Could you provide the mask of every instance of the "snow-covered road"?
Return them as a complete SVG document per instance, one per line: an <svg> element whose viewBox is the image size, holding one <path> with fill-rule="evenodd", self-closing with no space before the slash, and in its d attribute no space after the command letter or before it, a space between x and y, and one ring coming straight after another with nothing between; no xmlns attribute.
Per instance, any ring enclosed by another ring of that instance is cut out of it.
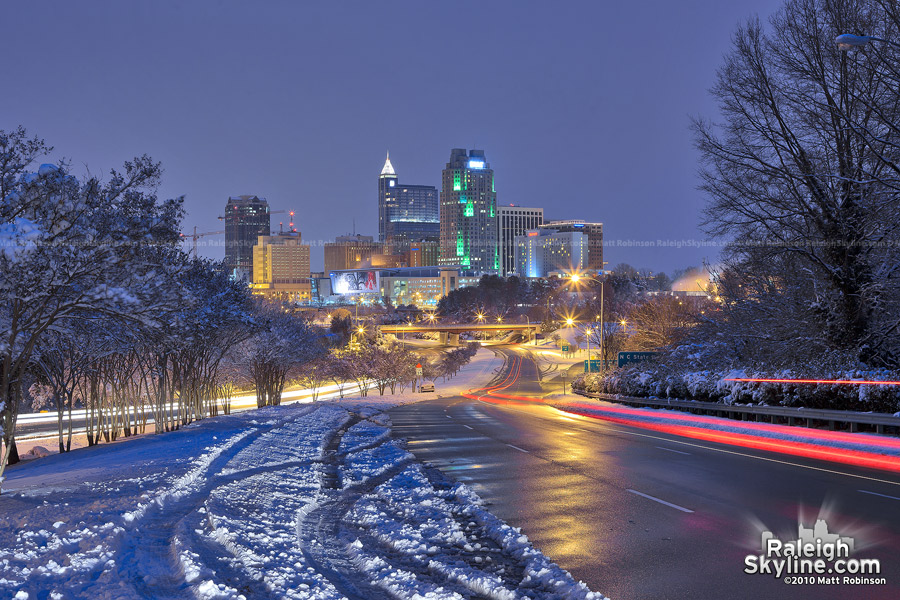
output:
<svg viewBox="0 0 900 600"><path fill-rule="evenodd" d="M418 463L390 433L390 421L382 409L413 397L403 396L277 407L205 420L176 432L44 458L10 470L0 505L0 597L27 598L325 598L603 598L579 583L529 544L527 537L490 514L471 490ZM478 357L454 384L485 382L496 363L490 355Z"/></svg>

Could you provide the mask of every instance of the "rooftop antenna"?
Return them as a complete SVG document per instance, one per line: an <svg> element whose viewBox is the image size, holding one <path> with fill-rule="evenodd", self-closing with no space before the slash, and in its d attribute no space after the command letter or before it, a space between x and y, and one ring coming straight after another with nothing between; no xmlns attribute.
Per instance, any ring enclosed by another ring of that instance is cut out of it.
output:
<svg viewBox="0 0 900 600"><path fill-rule="evenodd" d="M354 237L356 235L355 222L355 216L352 221L353 223L353 233Z"/></svg>

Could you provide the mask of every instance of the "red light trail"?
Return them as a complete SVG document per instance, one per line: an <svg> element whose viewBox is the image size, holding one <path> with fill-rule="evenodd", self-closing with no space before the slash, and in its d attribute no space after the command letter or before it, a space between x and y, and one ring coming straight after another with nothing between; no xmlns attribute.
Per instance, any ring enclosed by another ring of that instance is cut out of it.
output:
<svg viewBox="0 0 900 600"><path fill-rule="evenodd" d="M566 412L628 426L656 431L711 442L869 468L900 472L900 458L852 448L840 448L818 445L827 442L864 446L877 445L892 448L900 448L900 440L888 438L882 439L841 432L825 431L812 431L795 427L760 423L731 423L718 418L683 414L675 414L631 408L593 405L576 403ZM492 386L470 390L462 395L468 398L496 404L529 403L543 403L543 398L500 393L517 382L521 373L522 357L514 357L506 377L499 383ZM874 385L900 385L900 382L820 380L757 379L732 378L724 381L776 383L810 383ZM747 433L710 429L702 425L726 425L747 431ZM800 441L754 435L752 431L790 436L804 440ZM640 420L636 417L648 417L670 421L670 423L657 423Z"/></svg>
<svg viewBox="0 0 900 600"><path fill-rule="evenodd" d="M900 385L900 381L880 381L858 380L828 380L806 379L786 379L764 378L726 378L722 381L755 383L816 384L847 385L889 385L896 386Z"/></svg>

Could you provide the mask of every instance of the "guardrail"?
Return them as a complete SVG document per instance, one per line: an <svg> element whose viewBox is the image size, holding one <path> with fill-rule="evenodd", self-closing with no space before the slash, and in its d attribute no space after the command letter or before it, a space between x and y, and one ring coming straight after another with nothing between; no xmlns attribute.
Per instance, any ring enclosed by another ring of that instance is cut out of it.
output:
<svg viewBox="0 0 900 600"><path fill-rule="evenodd" d="M710 414L714 416L743 420L767 421L773 423L781 420L792 426L804 421L806 426L812 428L816 422L825 424L832 430L836 430L838 424L846 424L851 432L860 432L860 425L873 427L878 434L885 434L887 429L892 429L895 435L900 435L900 417L884 413L869 413L863 412L757 405L729 405L710 402L629 397L587 392L573 388L573 392L581 396L638 406L662 407L683 410L696 414Z"/></svg>

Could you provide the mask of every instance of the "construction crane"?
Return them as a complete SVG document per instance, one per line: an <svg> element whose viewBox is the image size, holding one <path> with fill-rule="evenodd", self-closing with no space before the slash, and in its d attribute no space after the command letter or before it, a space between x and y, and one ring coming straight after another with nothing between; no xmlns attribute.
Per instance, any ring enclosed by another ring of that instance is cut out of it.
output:
<svg viewBox="0 0 900 600"><path fill-rule="evenodd" d="M295 211L293 210L288 211L288 210L281 209L279 210L269 211L269 215L276 214L282 214L287 213L290 217L289 227L290 227L289 231L294 232L296 231L294 224L294 219ZM226 217L220 216L217 218L221 221L224 221ZM283 222L279 222L280 228L283 226ZM200 234L203 235L208 235L206 234Z"/></svg>
<svg viewBox="0 0 900 600"><path fill-rule="evenodd" d="M198 233L197 230L197 226L194 226L193 230L193 234L186 234L182 233L180 234L183 239L192 238L192 253L195 258L197 254L197 242L199 238L212 235L218 235L226 233L224 230Z"/></svg>

